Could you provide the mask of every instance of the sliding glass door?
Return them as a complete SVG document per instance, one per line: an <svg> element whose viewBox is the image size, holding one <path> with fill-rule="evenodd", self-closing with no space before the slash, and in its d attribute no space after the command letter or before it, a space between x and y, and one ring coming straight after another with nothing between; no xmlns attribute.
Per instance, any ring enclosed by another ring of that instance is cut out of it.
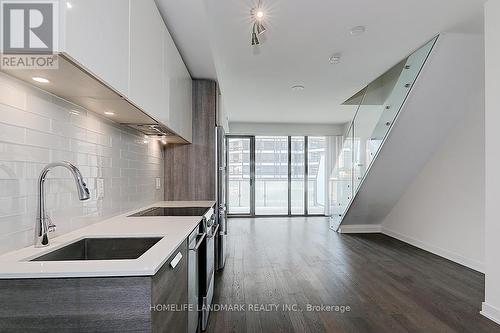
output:
<svg viewBox="0 0 500 333"><path fill-rule="evenodd" d="M228 182L227 187L228 209L229 215L248 216L280 216L325 215L328 198L327 168L328 142L327 137L321 136L310 137L304 136L228 136L226 140L228 155Z"/></svg>
<svg viewBox="0 0 500 333"><path fill-rule="evenodd" d="M288 215L288 136L257 136L255 139L255 215Z"/></svg>
<svg viewBox="0 0 500 333"><path fill-rule="evenodd" d="M325 214L326 200L325 196L327 183L326 178L326 137L314 137L310 136L307 141L308 145L307 150L308 155L307 160L308 165L307 168L308 172L307 193L307 210L308 214L317 215Z"/></svg>
<svg viewBox="0 0 500 333"><path fill-rule="evenodd" d="M226 141L228 158L227 167L228 167L227 178L227 197L228 213L234 215L253 215L252 202L252 189L251 159L251 149L253 137L227 137Z"/></svg>
<svg viewBox="0 0 500 333"><path fill-rule="evenodd" d="M291 145L290 154L290 215L305 215L305 196L306 198L305 189L305 136L292 136L290 142Z"/></svg>

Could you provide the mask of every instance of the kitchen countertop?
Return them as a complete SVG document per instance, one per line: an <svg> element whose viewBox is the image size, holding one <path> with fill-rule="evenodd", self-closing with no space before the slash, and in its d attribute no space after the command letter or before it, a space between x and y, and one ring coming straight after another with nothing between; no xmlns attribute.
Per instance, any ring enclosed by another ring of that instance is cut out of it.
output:
<svg viewBox="0 0 500 333"><path fill-rule="evenodd" d="M201 221L202 216L165 216L127 217L132 214L153 207L211 207L216 203L212 201L161 201L91 225L51 239L49 246L42 248L36 248L32 246L4 254L0 258L0 279L33 278L101 277L134 276L152 276L158 271L178 247L189 235ZM100 260L45 262L30 262L30 260L84 238L99 237L105 238L114 237L164 237L138 259L126 260Z"/></svg>

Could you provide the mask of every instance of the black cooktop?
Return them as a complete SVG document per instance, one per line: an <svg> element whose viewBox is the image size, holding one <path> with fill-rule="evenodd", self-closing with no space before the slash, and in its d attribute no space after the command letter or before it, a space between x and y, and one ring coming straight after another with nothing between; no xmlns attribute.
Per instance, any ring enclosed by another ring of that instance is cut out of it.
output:
<svg viewBox="0 0 500 333"><path fill-rule="evenodd" d="M132 217L155 216L202 216L211 208L207 207L153 207L129 216Z"/></svg>

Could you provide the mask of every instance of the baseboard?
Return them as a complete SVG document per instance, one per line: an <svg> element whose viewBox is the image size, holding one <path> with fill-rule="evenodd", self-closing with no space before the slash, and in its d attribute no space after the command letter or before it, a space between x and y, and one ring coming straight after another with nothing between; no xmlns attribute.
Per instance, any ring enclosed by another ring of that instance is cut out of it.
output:
<svg viewBox="0 0 500 333"><path fill-rule="evenodd" d="M484 263L479 262L475 260L471 260L453 252L440 248L418 240L408 236L395 232L384 227L381 227L381 232L389 236L410 244L414 246L437 255L479 272L484 273Z"/></svg>
<svg viewBox="0 0 500 333"><path fill-rule="evenodd" d="M487 318L500 325L500 309L497 308L483 301L482 305L482 309L480 312L483 316Z"/></svg>
<svg viewBox="0 0 500 333"><path fill-rule="evenodd" d="M354 233L380 233L381 231L381 225L372 225L366 224L368 225L341 225L339 229L339 233L349 234Z"/></svg>

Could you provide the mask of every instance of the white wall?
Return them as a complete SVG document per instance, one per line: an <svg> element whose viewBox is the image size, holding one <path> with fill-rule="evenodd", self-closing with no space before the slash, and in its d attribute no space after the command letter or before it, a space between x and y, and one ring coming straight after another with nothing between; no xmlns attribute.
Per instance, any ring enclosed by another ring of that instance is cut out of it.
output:
<svg viewBox="0 0 500 333"><path fill-rule="evenodd" d="M500 324L500 216L499 212L500 202L500 143L498 126L500 122L500 0L489 0L485 8L486 68L486 174L485 209L486 247L486 263L485 300L481 313Z"/></svg>
<svg viewBox="0 0 500 333"><path fill-rule="evenodd" d="M75 185L68 171L59 168L50 173L47 182L47 209L58 229L55 235L62 234L120 213L163 199L163 190L155 190L155 177L163 178L163 152L158 142L144 143L143 136L137 132L129 130L85 110L0 73L0 254L33 244L37 196L37 179L42 168L49 162L64 160L74 163L80 169L91 192L91 199L84 202L78 201ZM96 200L96 178L104 178L105 195L103 199ZM80 114L72 114L73 109Z"/></svg>
<svg viewBox="0 0 500 333"><path fill-rule="evenodd" d="M477 107L471 108L461 118L455 127L426 164L382 223L382 231L390 235L477 270L484 271L484 105L484 95L477 96Z"/></svg>
<svg viewBox="0 0 500 333"><path fill-rule="evenodd" d="M344 135L345 124L306 124L284 123L255 123L229 122L230 134L253 135L282 135L286 136L291 135L328 136Z"/></svg>

